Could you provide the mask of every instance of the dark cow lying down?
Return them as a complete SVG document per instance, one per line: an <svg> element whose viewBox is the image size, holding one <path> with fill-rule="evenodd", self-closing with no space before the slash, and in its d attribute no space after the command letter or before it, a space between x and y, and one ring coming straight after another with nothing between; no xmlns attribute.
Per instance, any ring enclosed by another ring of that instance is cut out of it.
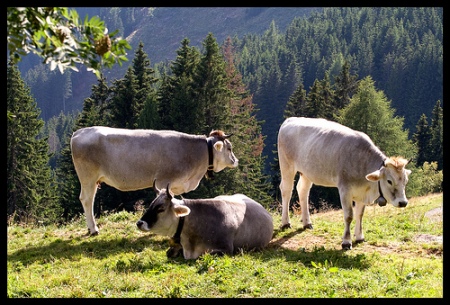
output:
<svg viewBox="0 0 450 305"><path fill-rule="evenodd" d="M201 179L206 175L211 176L213 172L218 172L226 168L234 168L238 166L238 160L232 151L232 146L226 134L220 130L212 131L208 137L200 135L192 135L176 131L164 130L136 129L132 130L99 126L82 128L75 131L71 139L71 148L73 161L81 186L80 200L83 206L89 231L91 235L96 235L99 231L94 218L93 205L98 185L103 182L121 191L132 191L151 187L156 178L160 187L166 186L170 181L174 195L186 193L197 188Z"/></svg>
<svg viewBox="0 0 450 305"><path fill-rule="evenodd" d="M173 197L168 185L166 189L159 190L155 187L155 191L158 195L138 222L137 227L142 231L149 231L157 234L174 237L175 242L181 244L184 258L189 259L196 259L201 255L207 253L222 255L226 254L233 255L241 249L248 250L258 250L267 246L273 235L273 221L271 216L261 204L242 194L224 195L206 199L184 199L180 200ZM177 251L170 249L167 253L168 257L178 255Z"/></svg>

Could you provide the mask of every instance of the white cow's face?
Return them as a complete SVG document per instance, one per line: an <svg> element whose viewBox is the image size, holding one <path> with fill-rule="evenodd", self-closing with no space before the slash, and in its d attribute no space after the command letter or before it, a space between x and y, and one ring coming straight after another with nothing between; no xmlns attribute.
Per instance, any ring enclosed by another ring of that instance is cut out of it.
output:
<svg viewBox="0 0 450 305"><path fill-rule="evenodd" d="M385 196L386 200L396 207L405 207L408 202L405 192L405 188L408 181L408 177L411 171L403 168L403 170L399 171L392 167L389 166L384 169L384 173L385 172L380 181L381 187L383 191L383 195Z"/></svg>
<svg viewBox="0 0 450 305"><path fill-rule="evenodd" d="M366 176L369 181L378 181L384 198L395 207L405 207L408 203L405 192L405 189L411 170L406 169L405 167L408 162L406 159L400 158L388 158L385 166L378 170Z"/></svg>

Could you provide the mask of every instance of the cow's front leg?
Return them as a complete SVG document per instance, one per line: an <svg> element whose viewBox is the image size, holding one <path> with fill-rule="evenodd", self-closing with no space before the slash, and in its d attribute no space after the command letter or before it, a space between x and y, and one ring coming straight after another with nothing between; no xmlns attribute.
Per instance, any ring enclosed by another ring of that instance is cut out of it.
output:
<svg viewBox="0 0 450 305"><path fill-rule="evenodd" d="M297 190L300 203L302 215L302 221L304 230L305 229L313 229L313 227L310 219L309 206L309 194L313 183L303 175L301 173L296 188Z"/></svg>
<svg viewBox="0 0 450 305"><path fill-rule="evenodd" d="M353 218L353 212L352 201L350 197L345 194L342 194L340 190L340 195L341 205L343 210L344 216L344 232L341 245L343 250L348 250L352 249L352 242L351 237L350 228Z"/></svg>
<svg viewBox="0 0 450 305"><path fill-rule="evenodd" d="M289 215L289 207L292 194L293 185L294 185L295 172L288 168L281 170L281 178L280 189L282 200L282 224L281 229L291 228L290 220ZM281 163L280 166L281 168Z"/></svg>
<svg viewBox="0 0 450 305"><path fill-rule="evenodd" d="M169 258L175 258L183 255L183 248L181 244L174 241L174 239L172 238L169 243L170 244L170 248L166 251L166 256Z"/></svg>
<svg viewBox="0 0 450 305"><path fill-rule="evenodd" d="M365 204L356 202L355 207L355 243L359 243L364 242L364 237L362 225L362 219L364 214L365 208Z"/></svg>

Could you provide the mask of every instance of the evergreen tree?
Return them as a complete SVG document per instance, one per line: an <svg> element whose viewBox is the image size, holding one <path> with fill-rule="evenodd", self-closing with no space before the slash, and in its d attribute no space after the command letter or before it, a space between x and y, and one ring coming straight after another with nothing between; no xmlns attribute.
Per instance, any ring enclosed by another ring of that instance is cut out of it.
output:
<svg viewBox="0 0 450 305"><path fill-rule="evenodd" d="M39 118L40 111L30 93L30 89L25 84L16 65L10 60L7 66L7 213L8 221L26 221L39 220L45 223L53 222L58 218L61 211L57 204L55 181L48 163L50 158L47 138L42 138L38 136L44 125L44 121Z"/></svg>
<svg viewBox="0 0 450 305"><path fill-rule="evenodd" d="M138 113L136 112L140 107L139 103L142 102L138 98L137 94L138 90L138 85L132 65L127 70L126 75L121 79L113 81L113 85L111 88L113 95L111 101L108 106L111 113L111 117L109 126L113 127L122 128L135 129L137 126Z"/></svg>
<svg viewBox="0 0 450 305"><path fill-rule="evenodd" d="M301 116L303 115L306 102L307 98L306 95L306 91L304 88L303 83L300 83L296 89L287 102L283 117L285 119L289 117L294 117Z"/></svg>
<svg viewBox="0 0 450 305"><path fill-rule="evenodd" d="M332 105L334 96L328 76L327 72L324 79L320 81L316 79L307 96L303 116L315 118L333 119L333 111Z"/></svg>
<svg viewBox="0 0 450 305"><path fill-rule="evenodd" d="M157 109L159 115L160 129L164 129L175 130L174 125L173 117L171 115L172 108L173 94L175 86L170 76L166 73L162 75L161 81L161 85L157 92L157 102L159 107Z"/></svg>
<svg viewBox="0 0 450 305"><path fill-rule="evenodd" d="M428 161L437 161L438 167L437 165L437 170L443 169L443 111L440 105L440 100L438 100L435 105L432 111L431 130L431 145L432 159Z"/></svg>
<svg viewBox="0 0 450 305"><path fill-rule="evenodd" d="M225 64L223 56L220 51L218 43L212 33L209 33L202 43L204 50L194 77L194 89L196 93L194 97L197 101L199 107L204 110L204 120L199 133L204 134L208 134L215 129L223 129L229 117L229 109L227 109L230 93L227 87L227 78L225 70Z"/></svg>
<svg viewBox="0 0 450 305"><path fill-rule="evenodd" d="M417 166L422 166L424 162L431 160L431 132L426 115L422 114L420 118L416 127L416 132L413 136L413 140L417 148L417 152L416 163Z"/></svg>
<svg viewBox="0 0 450 305"><path fill-rule="evenodd" d="M62 112L57 116L52 118L48 121L45 124L43 132L41 134L42 137L48 137L49 151L52 155L50 158L49 164L53 170L57 167L57 161L61 155L61 151L67 139L71 137L76 115L72 113L66 115Z"/></svg>
<svg viewBox="0 0 450 305"><path fill-rule="evenodd" d="M110 121L110 112L108 109L108 100L112 90L108 87L106 79L102 73L97 81L97 84L92 86L91 96L85 99L83 105L83 109L80 115L76 124L77 129L83 127L108 125Z"/></svg>
<svg viewBox="0 0 450 305"><path fill-rule="evenodd" d="M205 120L205 109L201 107L195 96L194 87L194 79L200 60L200 52L194 47L189 47L189 39L185 38L181 43L181 47L177 52L177 57L170 67L172 72L171 75L163 78L163 82L158 93L158 98L160 106L159 110L163 128L176 130L192 134L199 133L203 128Z"/></svg>
<svg viewBox="0 0 450 305"><path fill-rule="evenodd" d="M376 90L373 80L369 75L360 81L358 88L347 106L340 111L337 117L339 123L354 129L366 133L379 148L388 156L400 155L406 158L410 158L415 156L415 151L411 141L408 138L408 131L403 129L403 118L394 115L394 109L390 107L390 101L388 101L383 91Z"/></svg>
<svg viewBox="0 0 450 305"><path fill-rule="evenodd" d="M133 61L133 69L136 79L137 84L136 93L136 100L133 111L136 117L137 115L135 127L146 128L157 128L159 124L159 119L157 115L157 108L158 108L156 96L156 91L154 86L158 79L154 77L155 72L154 69L150 68L150 61L143 48L144 46L142 42L140 42Z"/></svg>
<svg viewBox="0 0 450 305"><path fill-rule="evenodd" d="M358 76L350 74L350 64L348 60L346 60L339 75L335 77L335 94L334 105L335 109L341 109L348 105L350 99L353 95L357 88L358 82Z"/></svg>

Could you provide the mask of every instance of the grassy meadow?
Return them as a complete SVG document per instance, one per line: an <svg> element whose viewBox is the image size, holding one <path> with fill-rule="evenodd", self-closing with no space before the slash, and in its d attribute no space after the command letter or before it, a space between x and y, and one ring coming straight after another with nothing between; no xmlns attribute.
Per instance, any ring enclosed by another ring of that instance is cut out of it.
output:
<svg viewBox="0 0 450 305"><path fill-rule="evenodd" d="M169 246L169 238L139 231L135 224L142 212L121 212L103 216L98 219L100 234L94 237L86 237L87 228L84 216L64 226L38 226L16 225L7 227L7 298L14 298L443 298L443 193L411 198L407 208L367 206L363 220L363 226L366 242L354 245L352 250L342 252L340 243L344 228L342 210L333 210L311 214L314 230L303 230L298 210L291 214L292 228L280 232L281 218L280 210L272 211L275 229L274 238L266 249L256 252L242 252L233 256L217 256L206 254L195 260L186 261L182 258L168 259L165 253Z"/></svg>

